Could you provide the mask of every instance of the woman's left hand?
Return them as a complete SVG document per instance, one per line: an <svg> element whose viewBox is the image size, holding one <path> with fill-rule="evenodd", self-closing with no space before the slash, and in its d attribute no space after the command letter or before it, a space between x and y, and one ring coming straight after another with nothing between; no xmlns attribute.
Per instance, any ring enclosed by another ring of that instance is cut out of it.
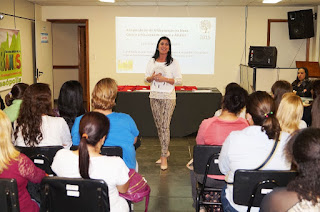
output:
<svg viewBox="0 0 320 212"><path fill-rule="evenodd" d="M155 80L158 82L165 82L166 80L165 76L164 78L160 73L158 76L156 76Z"/></svg>

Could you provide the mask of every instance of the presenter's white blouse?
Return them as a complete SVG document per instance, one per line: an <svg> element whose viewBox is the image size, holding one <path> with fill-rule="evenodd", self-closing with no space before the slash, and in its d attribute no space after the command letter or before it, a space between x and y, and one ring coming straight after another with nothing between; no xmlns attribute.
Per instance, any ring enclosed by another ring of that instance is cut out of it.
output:
<svg viewBox="0 0 320 212"><path fill-rule="evenodd" d="M66 122L63 118L59 117L54 117L46 115L42 116L42 121L41 130L43 139L41 141L38 146L65 146L63 147L69 149L72 145L72 141L70 131L68 126ZM16 146L26 146L22 134L20 129L17 135L17 140L13 138L15 147Z"/></svg>
<svg viewBox="0 0 320 212"><path fill-rule="evenodd" d="M233 131L226 139L222 147L219 158L219 167L221 172L226 176L225 181L232 183L234 178L234 174L237 169L254 169L258 167L263 163L270 153L274 144L274 140L268 138L265 132L261 132L261 126L250 126L240 131ZM289 133L281 132L281 133L278 145L273 155L267 164L261 170L290 170L292 164L285 158L284 149L288 141ZM226 197L232 206L239 211L247 211L247 207L235 204L233 201L233 186L228 183L226 191ZM252 207L250 211L259 211L258 207Z"/></svg>
<svg viewBox="0 0 320 212"><path fill-rule="evenodd" d="M160 82L152 81L151 84L150 98L163 99L176 99L175 86L176 85L181 85L182 83L182 77L180 68L179 64L177 60L173 59L173 62L168 66L165 65L166 62L158 62L153 58L151 58L147 66L145 76L145 81L147 82L146 78L152 76L154 72L156 74L161 73L163 77L169 78L173 78L174 79L174 83L172 86L170 83L164 82Z"/></svg>

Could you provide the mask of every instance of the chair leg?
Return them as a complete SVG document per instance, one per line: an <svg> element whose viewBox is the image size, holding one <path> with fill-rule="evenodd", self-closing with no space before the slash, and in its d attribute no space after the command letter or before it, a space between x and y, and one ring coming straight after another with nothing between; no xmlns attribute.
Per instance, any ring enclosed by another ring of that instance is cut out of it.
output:
<svg viewBox="0 0 320 212"><path fill-rule="evenodd" d="M196 212L199 212L200 210L200 195L198 192L196 199Z"/></svg>

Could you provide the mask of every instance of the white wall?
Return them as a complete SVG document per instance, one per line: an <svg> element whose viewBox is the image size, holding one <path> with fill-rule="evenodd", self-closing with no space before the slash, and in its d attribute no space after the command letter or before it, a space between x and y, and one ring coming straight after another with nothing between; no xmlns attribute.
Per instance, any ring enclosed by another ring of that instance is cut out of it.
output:
<svg viewBox="0 0 320 212"><path fill-rule="evenodd" d="M115 16L150 17L169 17L174 15L176 17L216 17L217 23L215 66L215 75L183 75L183 81L184 85L194 85L204 87L216 87L223 92L225 85L232 81L239 82L239 63L246 64L244 52L245 40L245 7L221 7L209 6L205 7L201 6L187 7L155 7L147 6L115 7L111 6L101 7L69 7L63 6L59 7L47 6L42 8L42 16L43 20L50 19L89 19L89 57L90 79L90 90L92 90L96 82L104 77L111 77L117 80L119 85L139 85L143 84L143 74L118 74L115 70ZM256 46L265 46L267 42L267 19L287 19L287 12L307 8L295 7L248 7L248 24L246 48L249 49L249 45Z"/></svg>
<svg viewBox="0 0 320 212"><path fill-rule="evenodd" d="M18 18L14 18L10 16L4 16L4 20L0 20L0 28L9 29L13 29L20 30L21 38L21 51L22 57L21 55L22 67L22 81L25 83L32 84L33 82L34 59L33 54L33 21ZM33 4L25 0L16 0L15 12L16 16L20 16L25 18L34 19L34 14L35 8ZM12 0L1 0L0 7L0 12L9 14L14 15L14 6ZM0 94L3 97L11 90L1 91Z"/></svg>

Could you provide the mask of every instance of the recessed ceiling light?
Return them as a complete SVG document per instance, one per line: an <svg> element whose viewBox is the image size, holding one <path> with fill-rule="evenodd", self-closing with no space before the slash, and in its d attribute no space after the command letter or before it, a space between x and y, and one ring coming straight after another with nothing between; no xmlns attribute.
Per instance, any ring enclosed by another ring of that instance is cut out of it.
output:
<svg viewBox="0 0 320 212"><path fill-rule="evenodd" d="M99 0L100 2L104 2L113 3L116 1L114 0Z"/></svg>
<svg viewBox="0 0 320 212"><path fill-rule="evenodd" d="M283 0L263 0L263 3L271 3L272 4L277 3Z"/></svg>

